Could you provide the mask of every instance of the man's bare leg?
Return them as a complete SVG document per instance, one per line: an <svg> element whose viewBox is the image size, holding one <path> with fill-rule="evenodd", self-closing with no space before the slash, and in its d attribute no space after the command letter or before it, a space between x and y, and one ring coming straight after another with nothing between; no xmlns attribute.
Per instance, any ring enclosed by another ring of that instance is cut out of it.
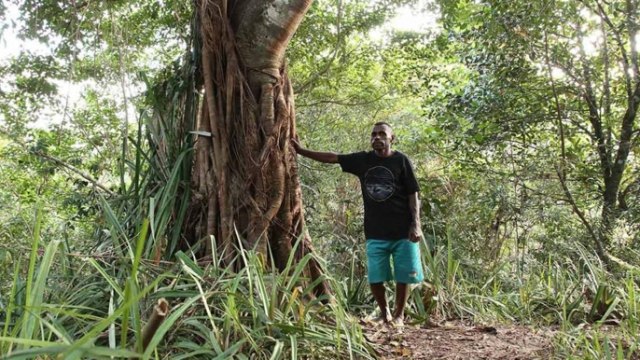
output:
<svg viewBox="0 0 640 360"><path fill-rule="evenodd" d="M396 283L396 290L395 295L396 295L394 312L393 313L393 317L394 323L397 322L401 324L403 323L404 315L404 310L409 293L411 287L407 284L401 283Z"/></svg>
<svg viewBox="0 0 640 360"><path fill-rule="evenodd" d="M388 322L387 316L390 312L386 300L384 283L377 283L373 284L370 284L371 291L379 307L380 311L380 317L384 322Z"/></svg>

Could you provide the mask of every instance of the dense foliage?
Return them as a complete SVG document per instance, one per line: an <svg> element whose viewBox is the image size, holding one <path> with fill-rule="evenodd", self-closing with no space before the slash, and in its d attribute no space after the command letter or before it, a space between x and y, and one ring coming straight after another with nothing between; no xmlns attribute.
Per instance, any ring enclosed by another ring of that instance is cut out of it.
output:
<svg viewBox="0 0 640 360"><path fill-rule="evenodd" d="M391 122L400 140L396 147L413 159L421 186L425 268L430 286L414 289L408 311L412 322L454 318L491 322L514 322L557 329L554 352L557 358L634 358L638 356L640 228L637 107L640 101L638 1L412 1L317 0L305 18L286 53L296 98L298 133L303 144L312 149L345 152L369 149L367 136L374 121ZM65 358L130 357L142 352L145 358L308 357L374 357L355 319L374 310L367 287L362 229L362 207L357 180L332 167L299 158L307 225L335 295L329 306L296 284L310 255L281 273L264 267L265 260L249 249L241 252L247 267L238 273L220 266L214 245L208 262L193 258L191 249L180 249L180 234L172 224L185 215L175 205L186 196L184 163L191 160L185 134L173 132L180 93L191 58L193 9L187 1L152 1L64 2L33 0L0 4L0 33L27 45L0 63L0 222L0 351L15 359L66 353ZM403 6L414 6L414 12L437 18L436 27L418 32L389 31L379 40L372 36ZM162 297L172 303L170 315L143 352L142 333L153 305Z"/></svg>

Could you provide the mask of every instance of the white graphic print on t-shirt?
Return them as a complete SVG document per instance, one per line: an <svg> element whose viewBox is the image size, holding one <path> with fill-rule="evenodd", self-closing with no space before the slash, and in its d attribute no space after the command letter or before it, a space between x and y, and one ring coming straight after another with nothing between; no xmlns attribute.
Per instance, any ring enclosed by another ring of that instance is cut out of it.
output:
<svg viewBox="0 0 640 360"><path fill-rule="evenodd" d="M376 166L371 168L365 173L364 182L366 192L371 199L378 202L387 200L395 193L395 181L393 173L387 168L383 166Z"/></svg>

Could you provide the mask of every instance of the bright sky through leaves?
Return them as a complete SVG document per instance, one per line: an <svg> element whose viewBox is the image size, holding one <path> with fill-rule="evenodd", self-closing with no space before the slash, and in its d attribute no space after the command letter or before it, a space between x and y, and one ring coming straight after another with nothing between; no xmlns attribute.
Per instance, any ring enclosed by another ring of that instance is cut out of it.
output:
<svg viewBox="0 0 640 360"><path fill-rule="evenodd" d="M434 12L425 10L432 1L426 0L421 0L412 6L404 6L398 9L395 16L385 25L371 32L370 36L377 41L383 41L388 33L394 31L407 31L424 32L437 31L438 27L437 21L439 16ZM50 48L51 44L44 44L35 40L24 40L19 38L11 22L19 23L19 9L14 3L6 3L6 17L0 20L0 28L4 28L0 40L0 64L7 64L9 60L24 51L39 55L47 55L51 52ZM69 110L82 105L82 94L90 84L76 84L68 82L58 83L62 103L68 104L64 107ZM63 122L63 115L58 113L43 114L35 124L31 124L32 127L44 128L52 124L57 124ZM116 98L122 95L113 94Z"/></svg>

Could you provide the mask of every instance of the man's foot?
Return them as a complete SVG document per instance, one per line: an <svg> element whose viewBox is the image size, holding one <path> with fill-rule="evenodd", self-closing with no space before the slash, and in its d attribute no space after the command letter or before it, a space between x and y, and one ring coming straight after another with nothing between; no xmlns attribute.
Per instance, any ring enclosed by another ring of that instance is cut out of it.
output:
<svg viewBox="0 0 640 360"><path fill-rule="evenodd" d="M390 323L392 319L392 317L389 310L388 309L385 313L381 312L376 316L374 317L371 315L366 317L364 321L364 323L368 323L377 326Z"/></svg>
<svg viewBox="0 0 640 360"><path fill-rule="evenodd" d="M404 327L404 321L402 317L395 317L390 321L390 325L398 329L403 329Z"/></svg>
<svg viewBox="0 0 640 360"><path fill-rule="evenodd" d="M389 311L387 310L388 311L384 314L380 313L377 317L373 319L373 322L377 324L386 324L392 321L392 317Z"/></svg>

